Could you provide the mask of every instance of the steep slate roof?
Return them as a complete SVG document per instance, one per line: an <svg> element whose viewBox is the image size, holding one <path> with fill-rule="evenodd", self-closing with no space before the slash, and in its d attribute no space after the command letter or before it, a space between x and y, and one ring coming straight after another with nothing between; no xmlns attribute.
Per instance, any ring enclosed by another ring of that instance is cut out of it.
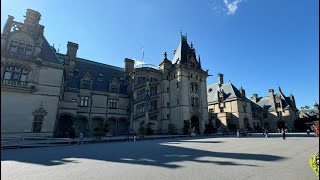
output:
<svg viewBox="0 0 320 180"><path fill-rule="evenodd" d="M319 118L319 111L318 107L313 108L315 109L302 109L299 111L299 115L301 115L308 118L311 117L315 117Z"/></svg>
<svg viewBox="0 0 320 180"><path fill-rule="evenodd" d="M100 63L84 59L78 58L77 58L75 66L75 71L78 71L79 75L77 76L68 76L67 79L67 87L75 88L79 89L80 87L80 80L84 75L85 73L89 72L90 76L91 74L91 79L93 79L93 83L92 90L98 91L109 92L109 85L111 80L116 77L118 78L120 86L120 94L126 94L127 90L127 85L125 85L124 80L124 69L118 67ZM64 61L65 55L58 53L56 54L59 56L60 61ZM99 78L100 74L103 75L103 81L98 81L98 76Z"/></svg>
<svg viewBox="0 0 320 180"><path fill-rule="evenodd" d="M275 109L275 105L274 102L271 101L270 96L267 96L263 97L258 97L257 99L257 103L255 103L264 109L267 110L273 110ZM275 94L275 98L281 98L282 107L285 108L291 108L295 107L291 104L290 98L285 96L282 92L280 87L279 86L278 93L279 94Z"/></svg>
<svg viewBox="0 0 320 180"><path fill-rule="evenodd" d="M207 88L208 96L207 95L208 103L217 102L218 100L218 90L219 92L221 88L224 92L225 98L225 100L236 98L241 98L242 96L239 90L231 83L222 84L220 88L218 83L214 83L216 84L209 85ZM211 93L210 91L209 93L209 89L212 89Z"/></svg>
<svg viewBox="0 0 320 180"><path fill-rule="evenodd" d="M61 64L62 64L61 62L52 48L45 37L43 39L43 43L41 52L39 56L42 60L54 63Z"/></svg>
<svg viewBox="0 0 320 180"><path fill-rule="evenodd" d="M180 43L175 51L174 58L173 56L172 64L187 64L188 62L188 56L194 56L195 60L196 59L195 52L195 50L189 46L188 41L187 43L187 38L188 37L181 35ZM197 60L195 61L199 68L201 68L201 65Z"/></svg>
<svg viewBox="0 0 320 180"><path fill-rule="evenodd" d="M267 97L259 97L257 98L257 102L256 104L260 106L262 109L267 110L274 110L275 108L274 104L271 100L269 96L265 96Z"/></svg>

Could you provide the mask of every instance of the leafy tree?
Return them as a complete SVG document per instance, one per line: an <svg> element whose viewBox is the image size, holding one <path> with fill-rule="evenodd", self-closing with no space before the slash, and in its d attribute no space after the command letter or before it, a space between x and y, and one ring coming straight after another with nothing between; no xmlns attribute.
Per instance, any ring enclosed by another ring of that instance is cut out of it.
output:
<svg viewBox="0 0 320 180"><path fill-rule="evenodd" d="M148 122L146 126L146 133L149 135L151 135L155 132L152 130L152 126L156 124L152 122Z"/></svg>
<svg viewBox="0 0 320 180"><path fill-rule="evenodd" d="M175 134L175 130L176 128L174 124L170 123L169 125L168 123L168 133L171 134Z"/></svg>
<svg viewBox="0 0 320 180"><path fill-rule="evenodd" d="M190 127L191 124L189 120L184 120L184 124L183 133L185 135L189 135L189 131Z"/></svg>
<svg viewBox="0 0 320 180"><path fill-rule="evenodd" d="M145 135L147 133L146 124L145 126L145 121L144 120L140 122L139 125L139 129L138 130L141 135Z"/></svg>

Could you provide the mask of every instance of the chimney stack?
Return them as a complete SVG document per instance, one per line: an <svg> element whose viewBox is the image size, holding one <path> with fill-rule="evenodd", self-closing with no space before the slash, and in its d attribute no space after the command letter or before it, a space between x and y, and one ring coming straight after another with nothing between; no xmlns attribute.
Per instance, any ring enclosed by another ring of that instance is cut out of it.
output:
<svg viewBox="0 0 320 180"><path fill-rule="evenodd" d="M224 82L223 79L223 74L219 73L218 73L217 77L218 75L218 83L220 87Z"/></svg>
<svg viewBox="0 0 320 180"><path fill-rule="evenodd" d="M71 75L72 76L74 72L76 59L77 52L78 48L78 44L71 42L68 41L67 48L66 62L67 70L68 75Z"/></svg>
<svg viewBox="0 0 320 180"><path fill-rule="evenodd" d="M125 58L124 62L125 60L125 73L130 74L132 71L133 73L134 65L135 61L131 59L127 58Z"/></svg>
<svg viewBox="0 0 320 180"><path fill-rule="evenodd" d="M257 103L258 95L259 94L253 94L253 97L251 98L254 103Z"/></svg>

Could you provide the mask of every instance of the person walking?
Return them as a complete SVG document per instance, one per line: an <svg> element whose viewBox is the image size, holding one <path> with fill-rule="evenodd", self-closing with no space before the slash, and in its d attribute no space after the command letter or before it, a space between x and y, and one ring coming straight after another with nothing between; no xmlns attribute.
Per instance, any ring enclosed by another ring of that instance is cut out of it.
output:
<svg viewBox="0 0 320 180"><path fill-rule="evenodd" d="M76 144L83 144L83 133L81 132L80 131L78 143Z"/></svg>
<svg viewBox="0 0 320 180"><path fill-rule="evenodd" d="M266 127L265 132L265 137L268 138L268 129Z"/></svg>
<svg viewBox="0 0 320 180"><path fill-rule="evenodd" d="M286 137L285 136L285 132L286 134L285 130L286 131L283 127L282 132L282 136L284 141Z"/></svg>
<svg viewBox="0 0 320 180"><path fill-rule="evenodd" d="M237 138L240 138L240 134L238 128L237 131Z"/></svg>

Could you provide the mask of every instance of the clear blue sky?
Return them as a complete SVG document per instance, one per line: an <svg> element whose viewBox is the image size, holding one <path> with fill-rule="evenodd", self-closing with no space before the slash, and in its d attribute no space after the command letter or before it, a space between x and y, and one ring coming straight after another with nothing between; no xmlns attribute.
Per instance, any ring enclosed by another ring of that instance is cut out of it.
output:
<svg viewBox="0 0 320 180"><path fill-rule="evenodd" d="M189 44L192 40L197 53L201 57L203 70L209 69L209 73L213 75L206 80L208 85L217 82L217 73L224 73L225 82L231 81L236 87L244 86L248 99L255 93L261 96L267 96L270 88L277 90L277 83L279 83L282 90L287 96L291 93L295 96L297 107L308 105L312 107L315 101L319 102L319 0L200 0L123 0L103 1L99 0L81 1L50 0L1 0L1 29L3 27L8 15L13 15L17 21L23 21L26 9L30 8L39 11L42 15L40 23L45 26L45 35L49 42L57 48L60 43L60 53L66 53L66 45L68 40L79 44L78 57L84 58L112 65L123 67L125 57L141 60L142 54L144 48L144 62L158 65L163 58L163 54L166 50L169 59L173 58L173 51L177 48L180 38L180 30L182 29L183 34L187 33Z"/></svg>

